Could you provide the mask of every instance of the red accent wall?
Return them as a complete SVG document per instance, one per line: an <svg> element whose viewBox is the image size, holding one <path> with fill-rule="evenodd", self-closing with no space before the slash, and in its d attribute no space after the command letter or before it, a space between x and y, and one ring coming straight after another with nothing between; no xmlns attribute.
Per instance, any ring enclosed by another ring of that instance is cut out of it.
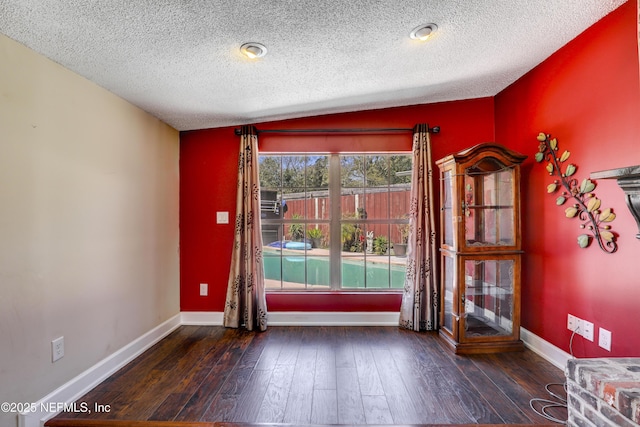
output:
<svg viewBox="0 0 640 427"><path fill-rule="evenodd" d="M239 139L234 133L234 127L181 132L180 173L180 249L181 271L181 311L223 311L233 238L233 218L235 213L236 175ZM479 99L348 113L255 124L260 129L347 128L410 128L419 123L428 123L432 126L440 125L442 132L432 136L432 150L434 160L475 144L494 140L493 115L494 103L492 98ZM411 151L411 133L388 135L291 135L261 134L259 144L260 150L264 152L293 151L300 152L325 152ZM326 293L270 293L267 299L269 311L399 311L401 295L397 293ZM229 211L231 225L220 225L215 223L216 211ZM199 295L199 283L209 283L209 295L205 297Z"/></svg>
<svg viewBox="0 0 640 427"><path fill-rule="evenodd" d="M534 163L533 156L537 151L536 135L542 131L558 138L560 149L571 151L571 163L578 166L576 177L580 180L589 177L590 172L640 164L640 83L638 71L637 2L632 0L617 9L495 97L496 141L531 156L523 166L523 238L525 254L523 267L522 326L558 347L568 351L571 333L566 327L568 312L594 323L596 340L592 343L577 336L574 340L573 351L579 357L640 356L640 331L637 318L640 305L640 240L636 239L637 227L624 201L624 194L614 180L599 180L594 191L605 207L612 207L617 216L611 226L618 236L619 250L614 254L605 254L594 244L586 249L579 248L575 240L581 232L578 219L566 219L563 208L555 205L556 196L547 194L546 187L552 180L542 164ZM612 349L610 353L597 346L599 326L612 331Z"/></svg>

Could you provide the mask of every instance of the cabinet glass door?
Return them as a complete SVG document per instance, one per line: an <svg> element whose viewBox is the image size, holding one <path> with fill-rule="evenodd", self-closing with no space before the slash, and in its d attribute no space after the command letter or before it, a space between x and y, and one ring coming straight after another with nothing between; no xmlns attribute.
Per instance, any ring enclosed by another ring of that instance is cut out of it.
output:
<svg viewBox="0 0 640 427"><path fill-rule="evenodd" d="M454 260L451 256L445 255L442 257L443 261L443 294L442 298L443 302L443 318L442 327L451 333L454 333L454 317L456 314L454 303L454 274L455 276Z"/></svg>
<svg viewBox="0 0 640 427"><path fill-rule="evenodd" d="M442 175L442 187L441 202L442 216L443 238L443 243L450 247L454 246L453 228L454 224L453 217L453 208L452 201L453 197L452 192L453 185L452 178L452 170L445 170Z"/></svg>
<svg viewBox="0 0 640 427"><path fill-rule="evenodd" d="M465 273L464 300L464 334L466 338L498 336L510 336L513 332L514 276L514 259L498 260L464 260Z"/></svg>
<svg viewBox="0 0 640 427"><path fill-rule="evenodd" d="M494 158L487 158L472 167L465 170L463 211L465 224L465 238L467 246L513 246L515 242L513 170L505 166Z"/></svg>

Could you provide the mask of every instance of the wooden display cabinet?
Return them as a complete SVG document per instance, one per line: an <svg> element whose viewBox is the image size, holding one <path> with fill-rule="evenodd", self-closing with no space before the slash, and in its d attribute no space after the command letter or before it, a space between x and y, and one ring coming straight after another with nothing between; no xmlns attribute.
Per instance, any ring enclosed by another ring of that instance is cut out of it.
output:
<svg viewBox="0 0 640 427"><path fill-rule="evenodd" d="M483 143L458 153L450 155L436 162L440 170L441 219L440 227L441 277L441 289L440 335L456 354L484 353L523 350L523 344L520 338L521 233L520 228L520 165L527 157L495 143Z"/></svg>

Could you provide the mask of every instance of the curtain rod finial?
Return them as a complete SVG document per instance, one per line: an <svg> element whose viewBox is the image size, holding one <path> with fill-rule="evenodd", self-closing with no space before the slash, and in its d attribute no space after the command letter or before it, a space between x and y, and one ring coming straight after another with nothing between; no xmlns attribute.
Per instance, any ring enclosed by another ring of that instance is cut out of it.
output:
<svg viewBox="0 0 640 427"><path fill-rule="evenodd" d="M440 133L440 126L438 126L430 127L428 123L420 123L422 124L417 124L412 128L413 133L422 132L428 132L433 133L435 134Z"/></svg>
<svg viewBox="0 0 640 427"><path fill-rule="evenodd" d="M247 134L251 135L255 135L259 134L257 128L253 125L244 125L239 128L235 128L234 131L235 135L240 136L244 133Z"/></svg>

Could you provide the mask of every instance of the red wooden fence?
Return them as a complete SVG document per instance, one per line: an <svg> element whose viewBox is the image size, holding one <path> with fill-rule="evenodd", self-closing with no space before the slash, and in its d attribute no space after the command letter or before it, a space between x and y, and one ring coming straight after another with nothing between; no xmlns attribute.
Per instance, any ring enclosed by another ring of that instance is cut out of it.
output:
<svg viewBox="0 0 640 427"><path fill-rule="evenodd" d="M341 198L341 209L344 218L358 218L359 213L358 208L364 208L367 220L392 220L406 218L409 211L409 203L410 191L405 189L392 191L370 192L364 194L360 192L353 194L344 194L350 190L345 190ZM320 193L317 198L312 195L304 198L297 194L291 194L289 198L285 198L287 210L284 214L284 219L294 219L298 217L307 220L308 228L321 228L325 237L328 233L328 224L314 223L313 219L324 220L329 220L330 207L328 197ZM400 242L400 233L398 225L392 224L364 224L360 226L367 231L373 231L375 236L387 236L390 242ZM288 240L291 236L285 236ZM285 230L289 229L285 225Z"/></svg>

